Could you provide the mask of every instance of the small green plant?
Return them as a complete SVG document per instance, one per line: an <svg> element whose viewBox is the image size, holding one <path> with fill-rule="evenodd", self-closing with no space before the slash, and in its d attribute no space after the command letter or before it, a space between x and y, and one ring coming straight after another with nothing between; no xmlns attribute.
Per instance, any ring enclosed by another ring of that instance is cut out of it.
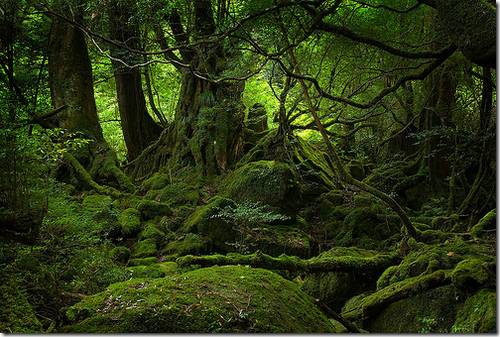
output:
<svg viewBox="0 0 500 337"><path fill-rule="evenodd" d="M246 201L241 203L236 203L236 207L227 206L219 210L212 218L218 218L230 223L234 224L233 228L238 234L237 239L233 242L226 242L226 244L234 247L239 253L248 253L252 245L246 240L253 228L258 225L267 224L278 221L285 221L290 219L288 216L277 213L269 209L268 206L255 202L250 202Z"/></svg>

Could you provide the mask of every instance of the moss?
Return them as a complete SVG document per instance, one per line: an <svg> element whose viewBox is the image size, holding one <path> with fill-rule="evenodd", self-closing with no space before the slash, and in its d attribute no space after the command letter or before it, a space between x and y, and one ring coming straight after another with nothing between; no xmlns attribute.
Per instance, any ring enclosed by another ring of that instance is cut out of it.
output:
<svg viewBox="0 0 500 337"><path fill-rule="evenodd" d="M173 214L169 216L165 216L161 218L160 223L160 229L165 232L169 232L178 230L186 220L194 211L194 207L188 206L180 206L173 209Z"/></svg>
<svg viewBox="0 0 500 337"><path fill-rule="evenodd" d="M199 189L195 186L188 184L184 182L180 182L167 185L161 189L157 190L150 190L146 195L147 197L158 201L164 203L171 205L196 205L200 198L200 194Z"/></svg>
<svg viewBox="0 0 500 337"><path fill-rule="evenodd" d="M311 274L306 276L302 285L302 290L326 304L335 311L340 311L344 303L350 298L371 289L375 288L375 284L378 273L374 273L367 270L365 273L347 272L334 272ZM335 258L344 257L371 258L376 257L379 253L375 251L364 250L351 247L336 247L320 255L321 258Z"/></svg>
<svg viewBox="0 0 500 337"><path fill-rule="evenodd" d="M288 226L265 226L256 226L241 228L241 231L233 243L236 250L250 252L259 250L266 254L273 256L277 256L281 254L293 255L301 257L309 257L311 254L311 238L306 233L299 229Z"/></svg>
<svg viewBox="0 0 500 337"><path fill-rule="evenodd" d="M407 298L414 296L429 289L431 289L451 283L449 272L441 270L428 274L410 278L392 284L366 296L355 297L348 301L342 310L343 317L349 320L366 320L377 316L383 308L387 307L388 304Z"/></svg>
<svg viewBox="0 0 500 337"><path fill-rule="evenodd" d="M149 264L143 264L129 267L127 270L129 273L130 278L159 278L174 274L177 272L177 264L174 262L167 262L155 263L157 262ZM150 258L146 258L145 260Z"/></svg>
<svg viewBox="0 0 500 337"><path fill-rule="evenodd" d="M127 247L123 246L117 246L119 247L114 247L110 252L110 256L112 260L123 264L127 262L130 256L130 251Z"/></svg>
<svg viewBox="0 0 500 337"><path fill-rule="evenodd" d="M494 209L489 212L482 218L479 221L479 222L470 229L470 234L474 237L478 238L483 236L485 230L489 230L497 228L496 227L496 209Z"/></svg>
<svg viewBox="0 0 500 337"><path fill-rule="evenodd" d="M373 318L364 323L362 326L372 333L438 333L450 332L452 326L455 320L457 309L461 303L460 297L457 297L456 290L453 286L449 285L428 290L414 296L397 301L388 305L384 308Z"/></svg>
<svg viewBox="0 0 500 337"><path fill-rule="evenodd" d="M154 239L147 239L142 241L138 241L133 247L132 252L132 257L137 258L154 256L157 252L156 243Z"/></svg>
<svg viewBox="0 0 500 337"><path fill-rule="evenodd" d="M138 236L140 240L151 239L155 240L155 242L159 244L160 243L164 240L166 236L165 233L158 229L156 225L152 222L148 222Z"/></svg>
<svg viewBox="0 0 500 337"><path fill-rule="evenodd" d="M121 227L122 232L125 237L131 237L136 235L140 232L141 228L141 224L140 213L137 209L131 208L127 208L120 214L118 220Z"/></svg>
<svg viewBox="0 0 500 337"><path fill-rule="evenodd" d="M395 282L401 281L407 278L431 273L440 269L454 269L459 262L467 258L476 257L484 261L488 261L487 255L491 254L489 245L466 242L457 237L448 240L441 244L429 244L410 242L411 251L398 266L391 267L383 273L377 282L377 289L385 287Z"/></svg>
<svg viewBox="0 0 500 337"><path fill-rule="evenodd" d="M230 223L219 217L217 217L218 213L225 207L235 207L236 205L233 200L216 196L210 200L208 204L197 208L193 214L185 221L181 229L181 232L188 233L194 233L207 236L210 241L212 246L217 249L226 249L226 242L231 241L237 236L233 228L234 224Z"/></svg>
<svg viewBox="0 0 500 337"><path fill-rule="evenodd" d="M189 233L177 240L169 243L161 250L162 254L174 254L178 255L197 254L207 251L207 243L200 235Z"/></svg>
<svg viewBox="0 0 500 337"><path fill-rule="evenodd" d="M298 178L291 167L287 164L275 161L260 161L249 163L239 168L230 174L223 183L222 194L236 201L243 202L247 201L258 202L290 211L295 210L300 200L300 190L298 182Z"/></svg>
<svg viewBox="0 0 500 337"><path fill-rule="evenodd" d="M495 263L487 262L479 258L468 258L457 264L452 273L451 276L453 284L458 288L466 290L476 289L483 285L494 284L495 279Z"/></svg>
<svg viewBox="0 0 500 337"><path fill-rule="evenodd" d="M462 309L458 314L455 322L452 328L453 333L496 333L496 292L488 289L482 289L473 296L467 299Z"/></svg>
<svg viewBox="0 0 500 337"><path fill-rule="evenodd" d="M151 265L157 263L158 259L155 257L148 257L144 258L139 258L131 259L128 264L130 266L138 266L142 265L144 266Z"/></svg>
<svg viewBox="0 0 500 337"><path fill-rule="evenodd" d="M171 183L171 178L168 174L160 173L155 173L150 177L143 182L141 186L143 189L148 190L159 190Z"/></svg>
<svg viewBox="0 0 500 337"><path fill-rule="evenodd" d="M42 325L38 319L33 308L28 301L28 295L21 289L19 284L15 281L2 279L0 285L0 332L5 333L14 333L18 334L35 333L39 333L43 332Z"/></svg>
<svg viewBox="0 0 500 337"><path fill-rule="evenodd" d="M92 211L102 211L108 209L112 207L112 203L113 201L111 197L105 195L95 194L89 194L91 195L87 195L83 198L82 203L83 207L88 209Z"/></svg>
<svg viewBox="0 0 500 337"><path fill-rule="evenodd" d="M333 234L337 245L342 246L355 246L367 249L381 249L388 245L388 242L395 242L399 236L400 226L398 220L388 217L384 220L378 216L378 207L359 207L351 210L345 217L342 226L337 228L331 228L335 231Z"/></svg>
<svg viewBox="0 0 500 337"><path fill-rule="evenodd" d="M188 332L192 333L203 332L333 332L335 328L329 321L315 306L311 298L299 290L297 285L270 271L238 266L205 268L157 279L140 279L114 284L106 291L87 298L70 308L66 313L69 318L77 322L66 328L67 332L105 333L134 332Z"/></svg>
<svg viewBox="0 0 500 337"><path fill-rule="evenodd" d="M145 220L152 219L158 216L172 215L172 212L170 207L168 204L159 202L152 200L144 199L137 204L137 208L140 212L143 219Z"/></svg>

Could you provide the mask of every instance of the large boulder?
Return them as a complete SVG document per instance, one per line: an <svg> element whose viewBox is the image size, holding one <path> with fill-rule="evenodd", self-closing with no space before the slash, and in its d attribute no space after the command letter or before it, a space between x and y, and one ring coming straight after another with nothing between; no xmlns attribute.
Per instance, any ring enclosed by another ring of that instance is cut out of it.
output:
<svg viewBox="0 0 500 337"><path fill-rule="evenodd" d="M294 170L286 163L275 161L263 161L251 162L240 167L230 174L228 176L223 183L222 190L222 195L226 196L237 202L258 202L287 211L293 212L300 203L301 197L300 188L298 178Z"/></svg>
<svg viewBox="0 0 500 337"><path fill-rule="evenodd" d="M157 332L170 333L188 332L192 333L213 332L255 332L306 333L335 332L335 327L315 305L312 298L300 290L297 285L268 270L239 266L227 266L205 268L157 279L136 279L111 285L106 291L88 297L68 310L66 316L75 323L63 329L68 332L103 333L135 333L142 332L153 333Z"/></svg>

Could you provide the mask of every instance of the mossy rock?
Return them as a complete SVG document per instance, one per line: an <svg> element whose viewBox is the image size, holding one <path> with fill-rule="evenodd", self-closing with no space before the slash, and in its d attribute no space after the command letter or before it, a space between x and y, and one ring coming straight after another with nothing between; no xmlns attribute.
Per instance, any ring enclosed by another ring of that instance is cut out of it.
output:
<svg viewBox="0 0 500 337"><path fill-rule="evenodd" d="M417 295L388 304L386 308L382 309L376 317L370 319L363 324L363 328L373 333L441 333L450 332L458 309L462 302L458 296L456 289L452 286L443 286L423 292Z"/></svg>
<svg viewBox="0 0 500 337"><path fill-rule="evenodd" d="M306 276L302 285L302 290L326 304L335 311L339 311L348 299L354 296L375 288L375 284L377 275L370 275L369 273L362 275L357 275L353 273L343 272L330 272L326 273L320 273L310 274ZM353 247L335 247L328 251L321 253L317 258L340 257L357 257L364 258L375 257L379 252L361 249Z"/></svg>
<svg viewBox="0 0 500 337"><path fill-rule="evenodd" d="M295 211L300 202L300 188L296 174L288 164L276 161L263 161L251 162L240 167L226 177L222 187L222 195L226 196L238 202L258 202L292 212Z"/></svg>
<svg viewBox="0 0 500 337"><path fill-rule="evenodd" d="M165 239L166 235L163 231L159 230L156 225L152 222L147 222L143 230L140 232L138 237L140 240L151 239L152 239L159 244Z"/></svg>
<svg viewBox="0 0 500 337"><path fill-rule="evenodd" d="M394 242L396 242L400 235L400 222L389 216L382 220L379 215L379 211L378 207L359 207L351 210L345 217L342 226L338 228L332 228L336 244L340 246L354 246L366 249L382 249Z"/></svg>
<svg viewBox="0 0 500 337"><path fill-rule="evenodd" d="M0 333L14 333L18 334L37 333L43 333L42 326L35 313L35 310L28 301L28 296L26 292L22 290L17 282L10 280L0 279L0 304Z"/></svg>
<svg viewBox="0 0 500 337"><path fill-rule="evenodd" d="M113 284L104 292L89 297L67 310L67 317L76 323L65 328L64 332L109 333L160 332L164 333L187 332L193 333L214 332L270 332L306 333L335 332L335 327L314 304L312 298L300 290L297 285L268 270L237 266L203 268L177 275L154 279L139 279Z"/></svg>
<svg viewBox="0 0 500 337"><path fill-rule="evenodd" d="M82 201L82 206L87 209L91 211L100 212L108 210L112 208L112 205L113 201L111 197L105 195L95 194L91 194L85 196Z"/></svg>
<svg viewBox="0 0 500 337"><path fill-rule="evenodd" d="M161 250L162 254L182 256L182 255L193 254L199 254L203 253L207 251L207 242L199 235L193 233L189 233L177 240L169 243Z"/></svg>
<svg viewBox="0 0 500 337"><path fill-rule="evenodd" d="M137 205L137 208L140 212L143 219L145 220L154 219L155 217L159 217L172 214L172 210L168 204L152 200L144 199Z"/></svg>
<svg viewBox="0 0 500 337"><path fill-rule="evenodd" d="M431 244L417 243L412 240L409 243L411 247L411 251L398 266L391 266L382 274L377 282L377 289L383 288L391 284L408 278L431 273L438 270L443 269L451 270L455 268L460 261L470 258L479 258L481 261L491 263L493 258L488 257L491 253L491 247L484 244L466 242L457 237L449 240L441 244ZM459 274L457 269L456 279L458 283Z"/></svg>
<svg viewBox="0 0 500 337"><path fill-rule="evenodd" d="M132 257L137 258L147 257L154 256L156 255L157 251L156 243L154 239L148 239L140 241L139 241L133 246L132 253Z"/></svg>
<svg viewBox="0 0 500 337"><path fill-rule="evenodd" d="M496 263L484 261L484 259L476 258L470 258L463 260L457 264L451 275L452 281L456 287L465 290L475 290L482 286L492 285L494 286L496 279Z"/></svg>
<svg viewBox="0 0 500 337"><path fill-rule="evenodd" d="M156 190L150 190L145 196L157 201L171 205L196 205L200 198L200 194L199 189L195 186L181 182L170 184L160 189Z"/></svg>
<svg viewBox="0 0 500 337"><path fill-rule="evenodd" d="M171 179L169 175L168 174L160 173L155 173L150 177L142 182L141 187L145 190L159 190L171 183Z"/></svg>
<svg viewBox="0 0 500 337"><path fill-rule="evenodd" d="M130 278L161 278L167 275L171 275L177 273L177 264L174 262L163 262L159 263L155 263L144 265L139 265L128 267L127 270L130 274Z"/></svg>
<svg viewBox="0 0 500 337"><path fill-rule="evenodd" d="M130 259L128 263L129 266L141 266L139 265L145 266L154 264L158 262L158 261L157 257L147 257L143 258L138 258Z"/></svg>
<svg viewBox="0 0 500 337"><path fill-rule="evenodd" d="M196 233L208 237L211 243L214 248L223 250L227 249L226 241L227 242L233 241L236 236L234 225L217 216L222 209L226 207L237 207L233 200L217 196L210 199L208 204L198 207L189 217L184 223L181 229L181 232L186 233Z"/></svg>
<svg viewBox="0 0 500 337"><path fill-rule="evenodd" d="M118 246L113 248L110 252L110 256L112 260L120 263L125 264L128 260L130 256L130 251L127 247L123 246Z"/></svg>
<svg viewBox="0 0 500 337"><path fill-rule="evenodd" d="M278 256L282 254L291 255L302 257L309 257L311 254L311 239L309 235L299 229L288 226L263 226L257 226L247 227L241 230L234 244L235 251L252 252L259 250L264 253L273 256Z"/></svg>
<svg viewBox="0 0 500 337"><path fill-rule="evenodd" d="M485 236L487 230L492 230L496 228L496 209L493 209L493 210L487 213L484 217L479 220L479 222L470 229L470 232L473 237L479 238Z"/></svg>
<svg viewBox="0 0 500 337"><path fill-rule="evenodd" d="M195 208L191 206L180 206L173 209L173 214L169 216L162 217L159 223L160 227L164 232L168 232L177 231L187 219L195 210Z"/></svg>
<svg viewBox="0 0 500 337"><path fill-rule="evenodd" d="M131 208L127 208L120 214L118 219L122 232L125 237L132 237L136 235L140 232L141 228L141 222L140 213L137 209Z"/></svg>
<svg viewBox="0 0 500 337"><path fill-rule="evenodd" d="M496 292L488 289L482 289L474 295L466 300L463 307L458 314L455 322L452 328L453 333L496 333Z"/></svg>

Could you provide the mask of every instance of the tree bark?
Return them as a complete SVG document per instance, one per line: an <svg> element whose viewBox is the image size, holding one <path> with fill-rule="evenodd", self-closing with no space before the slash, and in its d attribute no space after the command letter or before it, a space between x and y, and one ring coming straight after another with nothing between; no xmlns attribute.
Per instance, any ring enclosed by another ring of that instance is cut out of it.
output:
<svg viewBox="0 0 500 337"><path fill-rule="evenodd" d="M162 129L152 118L148 113L144 93L142 87L141 75L139 67L129 67L118 61L114 60L113 64L117 96L121 120L121 124L128 154L128 161L134 160L148 145L158 139ZM140 55L133 54L126 48L136 49L140 46L139 39L138 28L134 23L130 22L134 5L131 1L122 0L111 3L109 11L110 23L110 37L124 44L124 49L112 48L112 57L119 59L132 66L140 62Z"/></svg>
<svg viewBox="0 0 500 337"><path fill-rule="evenodd" d="M49 43L48 68L50 89L53 109L63 106L68 107L51 118L45 120L44 127L61 127L73 132L82 132L87 137L93 138L99 142L104 142L102 131L98 119L93 88L92 70L84 36L80 30L59 18L53 18L52 27Z"/></svg>

